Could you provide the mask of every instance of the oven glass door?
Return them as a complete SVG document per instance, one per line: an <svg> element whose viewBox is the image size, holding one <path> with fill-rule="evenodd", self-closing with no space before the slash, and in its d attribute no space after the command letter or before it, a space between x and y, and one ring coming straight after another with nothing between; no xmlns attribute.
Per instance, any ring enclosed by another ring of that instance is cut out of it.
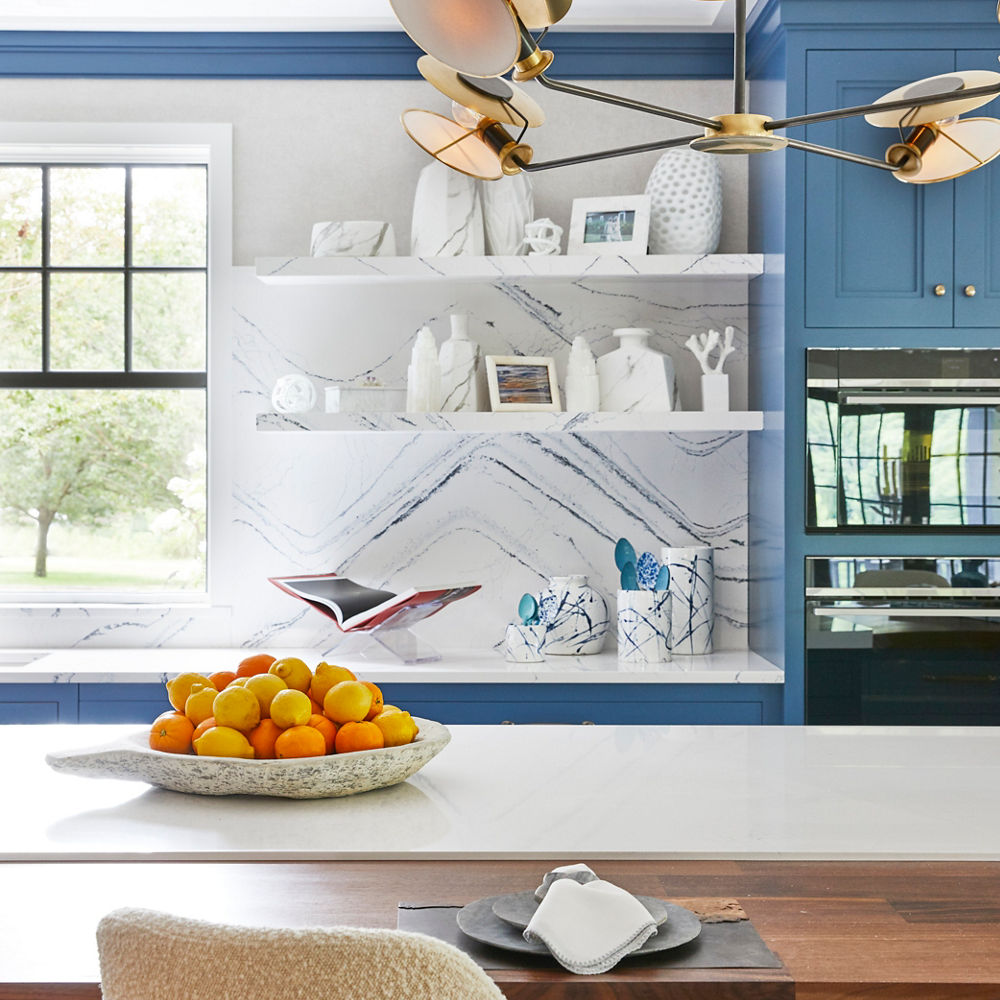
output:
<svg viewBox="0 0 1000 1000"><path fill-rule="evenodd" d="M816 528L852 528L856 529L985 527L1000 524L1000 396L994 391L984 395L926 391L882 391L810 388L808 402L807 525Z"/></svg>

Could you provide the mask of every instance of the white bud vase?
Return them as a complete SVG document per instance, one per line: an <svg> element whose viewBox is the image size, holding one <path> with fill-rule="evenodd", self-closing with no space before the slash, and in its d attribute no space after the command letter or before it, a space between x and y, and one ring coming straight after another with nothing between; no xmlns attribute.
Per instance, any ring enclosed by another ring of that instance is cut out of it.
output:
<svg viewBox="0 0 1000 1000"><path fill-rule="evenodd" d="M480 346L468 338L467 317L463 315L451 315L451 337L441 345L439 357L441 376L441 410L446 412L465 411L478 411L480 402L477 371L480 355Z"/></svg>
<svg viewBox="0 0 1000 1000"><path fill-rule="evenodd" d="M607 603L601 594L589 586L585 574L550 578L548 587L538 595L539 617L546 629L545 654L568 655L594 654L600 652L610 624Z"/></svg>
<svg viewBox="0 0 1000 1000"><path fill-rule="evenodd" d="M661 552L661 561L670 571L670 591L672 595L672 649L677 655L704 655L712 652L714 625L714 549L709 546L694 546L674 547L664 546Z"/></svg>
<svg viewBox="0 0 1000 1000"><path fill-rule="evenodd" d="M670 411L675 409L675 376L673 362L669 357L647 346L651 330L640 328L622 328L614 330L614 335L620 342L619 348L597 359L596 366L599 379L601 411L613 412Z"/></svg>
<svg viewBox="0 0 1000 1000"><path fill-rule="evenodd" d="M565 412L597 412L600 407L600 388L595 359L584 337L578 336L573 340L568 360L565 384Z"/></svg>
<svg viewBox="0 0 1000 1000"><path fill-rule="evenodd" d="M413 413L438 411L441 403L441 377L437 346L432 330L425 326L418 332L412 352L407 374L407 412Z"/></svg>
<svg viewBox="0 0 1000 1000"><path fill-rule="evenodd" d="M720 240L722 217L722 178L717 156L689 149L670 149L661 155L649 177L645 191L650 197L650 212L649 245L651 254L706 254L715 252Z"/></svg>

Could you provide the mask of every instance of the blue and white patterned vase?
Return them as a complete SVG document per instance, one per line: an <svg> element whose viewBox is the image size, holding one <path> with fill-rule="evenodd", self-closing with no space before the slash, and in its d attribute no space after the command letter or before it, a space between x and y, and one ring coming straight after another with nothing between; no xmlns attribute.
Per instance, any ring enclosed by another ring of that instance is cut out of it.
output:
<svg viewBox="0 0 1000 1000"><path fill-rule="evenodd" d="M629 663L654 663L671 661L671 590L619 590L617 605L618 660Z"/></svg>
<svg viewBox="0 0 1000 1000"><path fill-rule="evenodd" d="M545 650L547 654L566 655L594 654L600 652L610 625L607 603L601 594L589 586L585 574L550 578L548 587L538 595L539 617L546 628Z"/></svg>
<svg viewBox="0 0 1000 1000"><path fill-rule="evenodd" d="M711 546L665 547L661 551L662 562L669 567L671 580L670 589L672 596L672 648L674 653L684 655L704 655L712 652L714 627L714 551Z"/></svg>
<svg viewBox="0 0 1000 1000"><path fill-rule="evenodd" d="M542 652L545 641L545 627L541 625L529 625L518 623L512 623L507 626L505 635L504 650L505 661L522 663L541 662L545 659Z"/></svg>

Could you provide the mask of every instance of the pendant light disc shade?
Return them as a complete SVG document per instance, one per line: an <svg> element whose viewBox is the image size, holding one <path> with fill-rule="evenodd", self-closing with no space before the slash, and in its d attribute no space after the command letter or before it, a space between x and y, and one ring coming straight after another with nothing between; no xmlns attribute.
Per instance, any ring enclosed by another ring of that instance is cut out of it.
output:
<svg viewBox="0 0 1000 1000"><path fill-rule="evenodd" d="M901 171L895 174L896 178L907 183L925 184L954 179L987 163L1000 155L1000 120L992 118L968 118L934 127L939 136L923 155L920 169L915 173L904 175Z"/></svg>
<svg viewBox="0 0 1000 1000"><path fill-rule="evenodd" d="M396 0L390 0L394 13L406 32L420 48L455 70L467 75L481 77L499 76L507 72L520 56L521 40L516 14L508 0Z"/></svg>
<svg viewBox="0 0 1000 1000"><path fill-rule="evenodd" d="M951 91L955 92L954 98L928 105L920 105L914 108L872 113L865 115L865 120L871 125L890 128L907 128L955 117L984 105L1000 95L991 95L962 98L962 90L1000 84L1000 73L983 70L969 70L935 76L908 84L882 96L875 103L892 101Z"/></svg>
<svg viewBox="0 0 1000 1000"><path fill-rule="evenodd" d="M433 112L419 109L408 109L401 117L402 124L409 137L433 157L458 172L484 180L496 180L504 175L499 157L481 138L477 132L464 127L451 119Z"/></svg>
<svg viewBox="0 0 1000 1000"><path fill-rule="evenodd" d="M544 124L545 116L541 107L521 89L505 80L483 80L483 88L476 86L475 79L470 83L463 79L459 73L432 56L425 55L418 59L417 67L422 76L440 92L455 102L493 120L520 128L526 124L532 128Z"/></svg>
<svg viewBox="0 0 1000 1000"><path fill-rule="evenodd" d="M530 30L539 30L549 27L562 19L570 9L573 0L511 0L522 23Z"/></svg>

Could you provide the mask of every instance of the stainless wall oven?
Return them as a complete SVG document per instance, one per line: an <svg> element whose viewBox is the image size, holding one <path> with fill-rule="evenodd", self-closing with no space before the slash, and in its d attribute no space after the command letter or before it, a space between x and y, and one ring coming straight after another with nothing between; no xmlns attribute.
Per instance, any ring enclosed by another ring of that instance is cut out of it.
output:
<svg viewBox="0 0 1000 1000"><path fill-rule="evenodd" d="M1000 524L1000 349L812 349L807 352L807 401L806 524L808 530L983 531Z"/></svg>
<svg viewBox="0 0 1000 1000"><path fill-rule="evenodd" d="M806 723L838 725L1000 725L1000 558L931 558L811 557L806 559Z"/></svg>

